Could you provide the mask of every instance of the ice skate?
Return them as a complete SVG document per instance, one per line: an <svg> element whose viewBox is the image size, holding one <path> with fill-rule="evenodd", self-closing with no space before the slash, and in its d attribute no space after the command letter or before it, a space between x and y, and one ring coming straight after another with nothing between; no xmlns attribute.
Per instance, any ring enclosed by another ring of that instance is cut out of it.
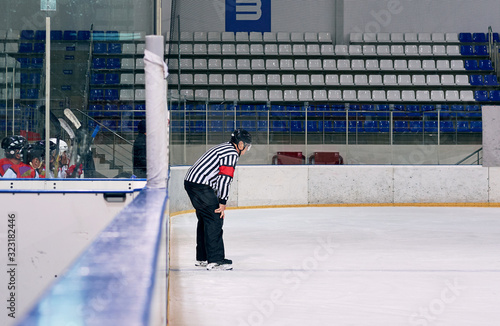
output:
<svg viewBox="0 0 500 326"><path fill-rule="evenodd" d="M206 260L202 261L198 260L197 262L196 260L195 266L202 267L206 267L208 263Z"/></svg>
<svg viewBox="0 0 500 326"><path fill-rule="evenodd" d="M206 266L207 270L232 270L232 260L227 259L224 259L218 262L210 263Z"/></svg>

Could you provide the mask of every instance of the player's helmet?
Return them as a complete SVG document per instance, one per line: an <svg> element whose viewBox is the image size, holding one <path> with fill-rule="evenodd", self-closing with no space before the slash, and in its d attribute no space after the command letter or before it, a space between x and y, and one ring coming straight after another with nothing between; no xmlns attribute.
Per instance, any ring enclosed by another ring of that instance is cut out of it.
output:
<svg viewBox="0 0 500 326"><path fill-rule="evenodd" d="M236 129L231 135L231 142L237 144L242 140L245 145L249 144L248 145L252 143L252 138L249 132L243 129Z"/></svg>
<svg viewBox="0 0 500 326"><path fill-rule="evenodd" d="M35 145L44 149L45 152L45 140L40 140L35 143ZM55 150L57 146L55 142L54 141L50 141L50 152L54 151Z"/></svg>
<svg viewBox="0 0 500 326"><path fill-rule="evenodd" d="M64 141L60 139L59 140L59 153L62 153L67 151L68 149L68 144ZM51 146L51 151L52 149L52 144L57 144L57 138L50 138Z"/></svg>
<svg viewBox="0 0 500 326"><path fill-rule="evenodd" d="M28 164L35 158L39 158L41 160L43 156L44 152L44 147L42 147L35 143L36 144L31 144L27 145L26 150L26 159L25 163Z"/></svg>
<svg viewBox="0 0 500 326"><path fill-rule="evenodd" d="M2 141L1 146L3 150L4 148L6 156L12 156L16 154L16 152L20 154L22 158L23 150L27 144L27 140L22 136L16 135L13 136L5 137Z"/></svg>

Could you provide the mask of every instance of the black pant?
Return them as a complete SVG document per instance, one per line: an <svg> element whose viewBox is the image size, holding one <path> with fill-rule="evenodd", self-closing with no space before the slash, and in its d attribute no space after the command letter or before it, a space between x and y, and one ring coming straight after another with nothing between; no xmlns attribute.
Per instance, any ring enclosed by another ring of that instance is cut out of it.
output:
<svg viewBox="0 0 500 326"><path fill-rule="evenodd" d="M214 213L219 206L219 202L214 190L210 186L184 181L184 186L195 210L198 219L197 234L196 259L202 261L206 260L210 263L220 261L225 258L223 239L222 236L223 232L222 228L224 220L220 218L221 213Z"/></svg>

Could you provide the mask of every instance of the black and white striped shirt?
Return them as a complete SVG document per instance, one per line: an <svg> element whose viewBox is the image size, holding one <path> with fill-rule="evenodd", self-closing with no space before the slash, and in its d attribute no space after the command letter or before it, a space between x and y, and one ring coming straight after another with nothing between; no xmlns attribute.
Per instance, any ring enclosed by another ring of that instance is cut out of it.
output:
<svg viewBox="0 0 500 326"><path fill-rule="evenodd" d="M233 178L234 172L239 156L235 147L231 142L227 142L218 145L210 149L202 156L194 164L188 171L184 179L184 180L195 183L207 185L217 191L217 195L220 203L225 205L228 199L230 186Z"/></svg>

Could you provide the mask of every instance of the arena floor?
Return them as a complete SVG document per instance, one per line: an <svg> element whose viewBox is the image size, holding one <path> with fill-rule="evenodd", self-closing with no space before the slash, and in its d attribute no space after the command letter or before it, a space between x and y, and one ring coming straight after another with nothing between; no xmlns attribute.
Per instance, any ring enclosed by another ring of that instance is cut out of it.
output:
<svg viewBox="0 0 500 326"><path fill-rule="evenodd" d="M227 211L224 228L226 257L233 260L233 271L210 271L194 266L196 217L191 213L172 217L170 234L169 325L178 326L330 325L340 326L349 325L391 326L412 325L483 325L499 325L500 318L500 208L474 207L301 207L296 208L240 209Z"/></svg>

